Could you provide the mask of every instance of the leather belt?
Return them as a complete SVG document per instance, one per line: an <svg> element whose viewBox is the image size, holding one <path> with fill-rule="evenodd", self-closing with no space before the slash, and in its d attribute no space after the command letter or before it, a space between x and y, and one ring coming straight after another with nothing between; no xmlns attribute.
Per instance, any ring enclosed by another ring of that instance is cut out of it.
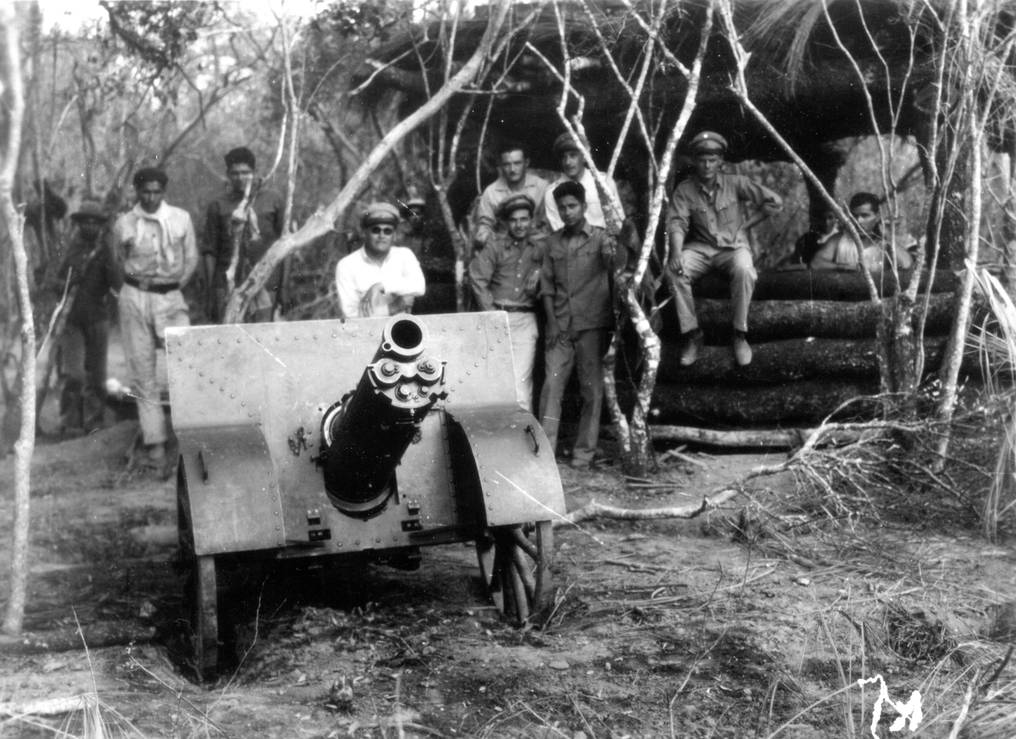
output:
<svg viewBox="0 0 1016 739"><path fill-rule="evenodd" d="M507 312L520 312L531 313L535 312L535 309L531 307L519 305L508 305L504 304L500 305L496 303L494 305L495 309Z"/></svg>
<svg viewBox="0 0 1016 739"><path fill-rule="evenodd" d="M150 292L160 294L165 294L180 289L179 283L159 283L153 284L150 280L146 279L140 280L131 276L124 276L124 283L145 292Z"/></svg>

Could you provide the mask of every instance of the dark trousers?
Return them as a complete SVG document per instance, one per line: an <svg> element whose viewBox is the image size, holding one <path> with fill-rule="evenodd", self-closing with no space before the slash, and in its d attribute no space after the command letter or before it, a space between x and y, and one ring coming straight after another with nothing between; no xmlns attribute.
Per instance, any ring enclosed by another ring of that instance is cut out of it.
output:
<svg viewBox="0 0 1016 739"><path fill-rule="evenodd" d="M101 320L84 324L68 323L60 342L59 351L59 373L61 381L60 412L62 427L70 429L93 430L102 426L105 398L105 386L107 370L108 322Z"/></svg>
<svg viewBox="0 0 1016 739"><path fill-rule="evenodd" d="M603 392L603 357L608 347L609 331L603 328L575 332L567 338L563 337L546 349L546 376L540 399L540 414L541 424L552 446L556 450L563 394L573 369L577 369L582 403L577 437L573 451L573 460L591 461L597 449Z"/></svg>

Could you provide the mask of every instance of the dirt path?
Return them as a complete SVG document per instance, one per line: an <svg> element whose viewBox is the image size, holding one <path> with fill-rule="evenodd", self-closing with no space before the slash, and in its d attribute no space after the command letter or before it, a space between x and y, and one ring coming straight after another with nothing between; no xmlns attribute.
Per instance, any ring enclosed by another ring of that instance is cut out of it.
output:
<svg viewBox="0 0 1016 739"><path fill-rule="evenodd" d="M489 737L755 736L816 737L864 736L878 690L850 686L857 678L884 675L891 697L904 702L916 688L923 696L922 736L946 736L977 666L1005 654L1006 603L1016 598L1016 559L1011 548L988 546L973 536L922 533L911 529L856 530L839 542L838 555L830 561L828 544L804 534L796 541L798 564L781 555L757 531L735 540L728 518L746 502L692 521L594 522L555 531L557 604L546 630L521 632L503 625L481 596L472 546L456 545L428 549L417 573L378 568L358 573L236 572L237 648L243 659L233 672L205 688L186 679L179 652L184 574L173 570L175 503L173 483L127 478L119 469L134 428L128 422L86 439L40 447L35 466L32 577L27 639L0 649L0 736L52 736L52 726L81 736L84 717L77 696L98 696L98 712L116 735L190 737L484 736ZM697 455L652 479L671 488L628 488L613 469L582 475L561 469L570 508L594 499L625 506L676 504L693 500L771 457ZM973 713L981 736L1016 736L988 687ZM9 542L10 460L0 463L0 541ZM9 714L53 699L70 701L54 716L17 717ZM763 482L753 496L770 495L761 485L790 486L780 479ZM1014 681L1008 667L995 679L995 687ZM886 707L881 733L898 714ZM90 650L79 649L78 621ZM63 650L48 651L29 646L41 642Z"/></svg>

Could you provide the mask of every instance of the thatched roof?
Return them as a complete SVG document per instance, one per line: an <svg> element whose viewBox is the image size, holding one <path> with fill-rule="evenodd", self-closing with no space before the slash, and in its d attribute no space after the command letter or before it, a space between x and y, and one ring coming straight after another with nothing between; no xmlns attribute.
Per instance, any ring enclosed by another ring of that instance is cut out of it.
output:
<svg viewBox="0 0 1016 739"><path fill-rule="evenodd" d="M819 153L825 142L873 132L859 77L844 48L855 58L879 110L880 125L888 127L887 99L904 100L897 129L902 134L913 132L920 116L912 102L916 93L934 78L929 52L930 28L913 8L919 4L890 0L784 0L741 0L735 3L734 23L752 56L746 74L753 99L783 134L802 151ZM626 74L637 68L647 35L625 4L612 0L587 8L580 4L562 6L574 85L586 99L585 118L592 142L609 151L627 107L627 97L610 68L593 25L594 20L618 67ZM560 69L563 55L554 6L515 5L511 14L516 23L535 11L537 20L519 33L505 57L507 71L490 114L491 135L524 138L536 145L535 159L549 163L549 144L561 129L556 110L562 86L538 56L525 48L530 43ZM709 127L720 131L730 138L733 158L781 159L784 155L737 102L728 88L734 62L717 18L708 51L697 109L688 131ZM398 38L377 55L376 62L391 65L374 79L376 89L399 89L413 96L425 94L420 59L425 60L429 85L440 85L444 61L437 28L430 28L425 42ZM676 57L689 65L694 55L709 0L688 0L670 5L661 34ZM663 115L663 130L679 108L686 90L685 77L675 69L662 66L654 77L649 112ZM476 19L458 25L453 61L467 57L487 24L482 12ZM485 115L486 97L475 115Z"/></svg>

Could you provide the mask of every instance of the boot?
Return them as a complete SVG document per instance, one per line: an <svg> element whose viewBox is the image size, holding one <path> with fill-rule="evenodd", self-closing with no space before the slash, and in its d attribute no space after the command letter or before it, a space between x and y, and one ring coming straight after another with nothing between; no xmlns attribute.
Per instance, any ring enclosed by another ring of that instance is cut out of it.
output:
<svg viewBox="0 0 1016 739"><path fill-rule="evenodd" d="M733 351L737 364L742 367L749 365L753 359L752 350L746 338L746 332L735 330L733 338Z"/></svg>
<svg viewBox="0 0 1016 739"><path fill-rule="evenodd" d="M681 366L686 367L691 366L697 360L699 352L703 343L703 335L701 330L697 329L683 335L682 345L679 360Z"/></svg>

